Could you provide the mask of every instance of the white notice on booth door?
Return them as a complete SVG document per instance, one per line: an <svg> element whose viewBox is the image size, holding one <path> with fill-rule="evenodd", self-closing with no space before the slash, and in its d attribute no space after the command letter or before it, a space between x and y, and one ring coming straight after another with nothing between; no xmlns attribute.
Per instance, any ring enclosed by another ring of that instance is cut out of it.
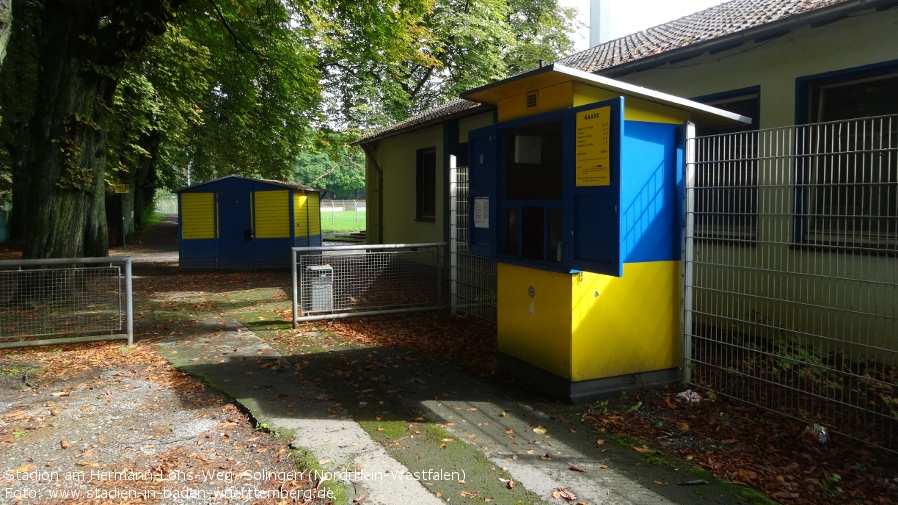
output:
<svg viewBox="0 0 898 505"><path fill-rule="evenodd" d="M489 228L489 197L475 197L474 202L474 224L475 228Z"/></svg>

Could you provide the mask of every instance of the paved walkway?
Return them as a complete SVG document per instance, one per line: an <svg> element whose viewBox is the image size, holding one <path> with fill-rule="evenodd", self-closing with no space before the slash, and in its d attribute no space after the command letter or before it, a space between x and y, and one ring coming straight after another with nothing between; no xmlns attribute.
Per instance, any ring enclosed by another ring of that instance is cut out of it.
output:
<svg viewBox="0 0 898 505"><path fill-rule="evenodd" d="M392 363L400 366L377 367L376 381L368 382L418 412L428 421L443 426L511 476L514 482L538 496L543 503L670 504L716 503L721 504L743 503L729 487L714 483L696 486L694 473L665 465L645 463L645 456L632 448L611 443L597 445L598 436L587 423L572 423L562 417L552 417L527 405L526 396L501 384L473 377L446 363L431 360L424 356L409 357L398 350L376 349L358 355L349 350L343 360L354 364L361 375L376 364ZM254 414L258 422L276 431L292 431L295 446L310 450L326 470L347 479L355 496L365 495L364 504L396 505L442 503L420 480L408 478L410 469L392 458L382 445L371 438L342 406L339 398L360 393L348 380L312 380L296 370L282 355L232 318L224 315L197 321L197 333L191 338L173 338L161 343L162 351L175 365L234 398ZM478 466L440 457L440 451L432 451L430 463L434 472L457 472L472 481ZM563 488L577 497L573 502L553 495Z"/></svg>

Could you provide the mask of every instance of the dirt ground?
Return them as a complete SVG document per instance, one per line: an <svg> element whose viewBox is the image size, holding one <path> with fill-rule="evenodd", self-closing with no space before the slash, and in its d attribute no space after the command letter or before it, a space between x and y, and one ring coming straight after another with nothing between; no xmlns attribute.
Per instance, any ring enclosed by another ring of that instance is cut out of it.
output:
<svg viewBox="0 0 898 505"><path fill-rule="evenodd" d="M297 471L288 446L289 441L257 430L248 415L237 408L234 403L173 368L158 353L152 341L143 341L130 348L119 342L98 343L3 351L0 355L0 466L5 490L0 492L0 503L209 503L226 498L229 503L284 503L283 497L301 497L286 503L308 503L317 492L309 479L279 478Z"/></svg>

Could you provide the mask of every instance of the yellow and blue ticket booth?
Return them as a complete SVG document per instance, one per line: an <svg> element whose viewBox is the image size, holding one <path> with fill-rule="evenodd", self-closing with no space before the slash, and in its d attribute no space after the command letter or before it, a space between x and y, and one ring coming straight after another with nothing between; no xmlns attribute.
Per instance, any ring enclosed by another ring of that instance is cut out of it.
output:
<svg viewBox="0 0 898 505"><path fill-rule="evenodd" d="M470 250L497 260L497 306L499 365L553 394L575 402L642 387L673 383L681 379L681 260L686 130L690 121L711 123L746 122L750 119L702 104L557 65L552 65L464 93L463 98L496 105L497 123L469 133L469 228Z"/></svg>
<svg viewBox="0 0 898 505"><path fill-rule="evenodd" d="M194 185L178 190L179 228L179 265L181 269L249 270L290 268L291 247L321 246L320 191L301 185L232 175Z"/></svg>

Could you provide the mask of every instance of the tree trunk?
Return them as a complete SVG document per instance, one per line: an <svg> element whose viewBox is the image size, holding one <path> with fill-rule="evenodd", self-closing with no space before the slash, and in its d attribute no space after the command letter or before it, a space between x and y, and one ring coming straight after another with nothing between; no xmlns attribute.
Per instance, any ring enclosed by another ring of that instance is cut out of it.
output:
<svg viewBox="0 0 898 505"><path fill-rule="evenodd" d="M157 130L150 134L141 136L140 144L150 155L142 158L137 168L132 175L131 186L134 196L135 226L136 230L144 230L143 214L152 207L157 181L156 171L162 140L162 134Z"/></svg>
<svg viewBox="0 0 898 505"><path fill-rule="evenodd" d="M87 62L97 62L96 45L89 43L98 26L96 14L88 10L67 9L59 2L48 1L42 23L43 31L39 62L38 97L32 129L32 173L23 257L31 258L106 256L108 248L104 193L105 139L105 126L115 82L112 78L96 71Z"/></svg>

